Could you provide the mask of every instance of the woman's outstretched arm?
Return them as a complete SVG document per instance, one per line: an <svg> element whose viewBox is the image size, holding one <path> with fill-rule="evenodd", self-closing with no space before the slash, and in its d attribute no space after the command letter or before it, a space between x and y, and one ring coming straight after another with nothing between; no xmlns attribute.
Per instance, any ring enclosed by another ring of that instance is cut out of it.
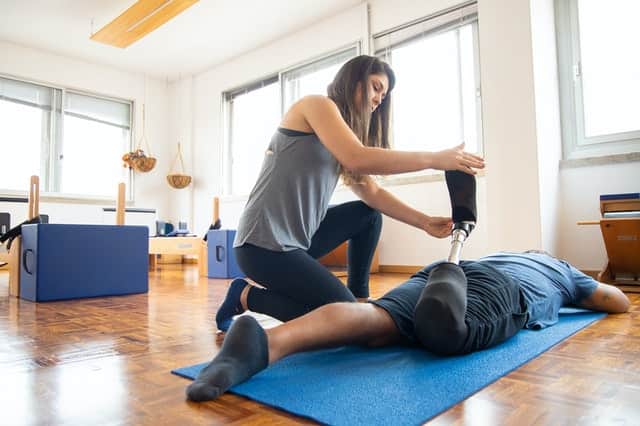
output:
<svg viewBox="0 0 640 426"><path fill-rule="evenodd" d="M316 133L321 141L327 148L346 169L358 174L387 175L417 171L427 169L450 170L459 170L475 175L475 169L484 168L484 159L464 151L464 143L454 148L436 152L421 151L415 152L390 150L381 148L365 147L343 119L337 106L331 99L323 96L307 96L293 106L283 121L296 122L301 116L304 120L306 125Z"/></svg>
<svg viewBox="0 0 640 426"><path fill-rule="evenodd" d="M437 238L445 238L451 235L452 222L450 217L444 217L430 216L408 205L380 186L370 176L364 175L359 183L354 183L350 185L350 189L363 201L372 208L387 216L425 231L430 235Z"/></svg>

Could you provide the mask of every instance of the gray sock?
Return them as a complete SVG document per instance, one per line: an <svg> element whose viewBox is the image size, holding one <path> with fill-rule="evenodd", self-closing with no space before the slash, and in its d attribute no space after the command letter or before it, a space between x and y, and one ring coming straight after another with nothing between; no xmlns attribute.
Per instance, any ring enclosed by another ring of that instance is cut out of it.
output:
<svg viewBox="0 0 640 426"><path fill-rule="evenodd" d="M268 343L266 334L264 330L252 316L241 316L235 320L225 337L221 350L216 356L198 375L195 381L186 388L187 399L197 402L211 400L216 398L225 392L231 387L246 380L268 366Z"/></svg>

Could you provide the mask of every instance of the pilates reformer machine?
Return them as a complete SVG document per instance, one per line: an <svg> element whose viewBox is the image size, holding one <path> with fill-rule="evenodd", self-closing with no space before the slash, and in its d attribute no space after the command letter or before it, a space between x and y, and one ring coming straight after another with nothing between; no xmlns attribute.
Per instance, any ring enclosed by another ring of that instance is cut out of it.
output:
<svg viewBox="0 0 640 426"><path fill-rule="evenodd" d="M9 231L10 227L10 214L6 212L0 212L0 238ZM0 269L8 264L8 253L4 247L0 245Z"/></svg>
<svg viewBox="0 0 640 426"><path fill-rule="evenodd" d="M605 194L600 196L600 210L602 216L600 220L579 221L577 225L599 225L603 238L607 255L607 262L597 276L598 281L615 285L628 292L640 292L640 193L626 193L622 194Z"/></svg>
<svg viewBox="0 0 640 426"><path fill-rule="evenodd" d="M4 262L8 263L9 271L9 296L19 296L20 259L21 245L21 237L15 238L13 234L15 234L19 228L10 229L8 225L6 231L2 233L0 240L3 244L6 240L6 247L7 253L3 254L5 259ZM28 219L18 226L25 224L47 222L40 216L39 209L39 176L31 176L28 195Z"/></svg>
<svg viewBox="0 0 640 426"><path fill-rule="evenodd" d="M1 236L0 242L7 242L9 249L9 295L34 302L41 302L101 296L113 296L148 292L148 228L141 226L124 226L124 215L125 187L124 183L119 184L117 206L116 225L49 224L39 213L39 178L33 175L30 182L28 219Z"/></svg>

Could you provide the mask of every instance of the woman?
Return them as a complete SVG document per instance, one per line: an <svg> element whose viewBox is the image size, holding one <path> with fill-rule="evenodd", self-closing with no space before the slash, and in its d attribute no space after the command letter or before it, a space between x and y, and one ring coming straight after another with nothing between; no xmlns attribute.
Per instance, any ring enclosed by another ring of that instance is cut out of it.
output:
<svg viewBox="0 0 640 426"><path fill-rule="evenodd" d="M376 184L369 175L388 175L429 169L458 170L473 174L475 168L484 168L484 160L463 151L463 145L439 152L404 152L390 150L388 134L390 109L390 95L395 83L395 76L389 65L375 57L363 55L352 59L341 68L328 88L328 96L307 96L299 100L287 111L266 152L261 171L240 220L234 245L234 251L238 264L248 277L264 288L254 286L242 279L236 279L231 284L226 297L216 316L217 327L226 332L234 316L248 309L285 321L298 317L322 305L334 302L365 300L369 297L368 281L371 262L380 234L382 221L381 213L422 230L439 239L450 235L451 218L428 216L410 207ZM316 260L349 239L347 287ZM361 200L332 207L327 207L340 175Z"/></svg>

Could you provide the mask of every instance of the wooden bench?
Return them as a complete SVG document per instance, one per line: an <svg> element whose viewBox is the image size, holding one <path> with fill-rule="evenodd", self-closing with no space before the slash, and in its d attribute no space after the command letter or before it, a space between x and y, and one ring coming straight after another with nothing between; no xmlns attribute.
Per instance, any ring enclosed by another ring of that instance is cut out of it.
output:
<svg viewBox="0 0 640 426"><path fill-rule="evenodd" d="M157 255L193 255L197 256L198 266L200 276L206 276L208 263L207 254L207 243L197 236L192 236L188 237L151 237L149 240L149 265L153 270L157 265Z"/></svg>
<svg viewBox="0 0 640 426"><path fill-rule="evenodd" d="M600 207L602 218L596 221L579 221L578 225L599 225L601 230L607 254L607 262L597 277L598 281L614 284L629 292L640 292L640 193L632 193L630 194L623 194L601 195L600 200Z"/></svg>
<svg viewBox="0 0 640 426"><path fill-rule="evenodd" d="M348 242L344 242L339 246L326 255L319 259L319 262L324 265L335 275L339 277L345 277L348 275L347 268L347 254ZM374 253L370 270L370 273L375 273L379 272L379 266L378 249Z"/></svg>

